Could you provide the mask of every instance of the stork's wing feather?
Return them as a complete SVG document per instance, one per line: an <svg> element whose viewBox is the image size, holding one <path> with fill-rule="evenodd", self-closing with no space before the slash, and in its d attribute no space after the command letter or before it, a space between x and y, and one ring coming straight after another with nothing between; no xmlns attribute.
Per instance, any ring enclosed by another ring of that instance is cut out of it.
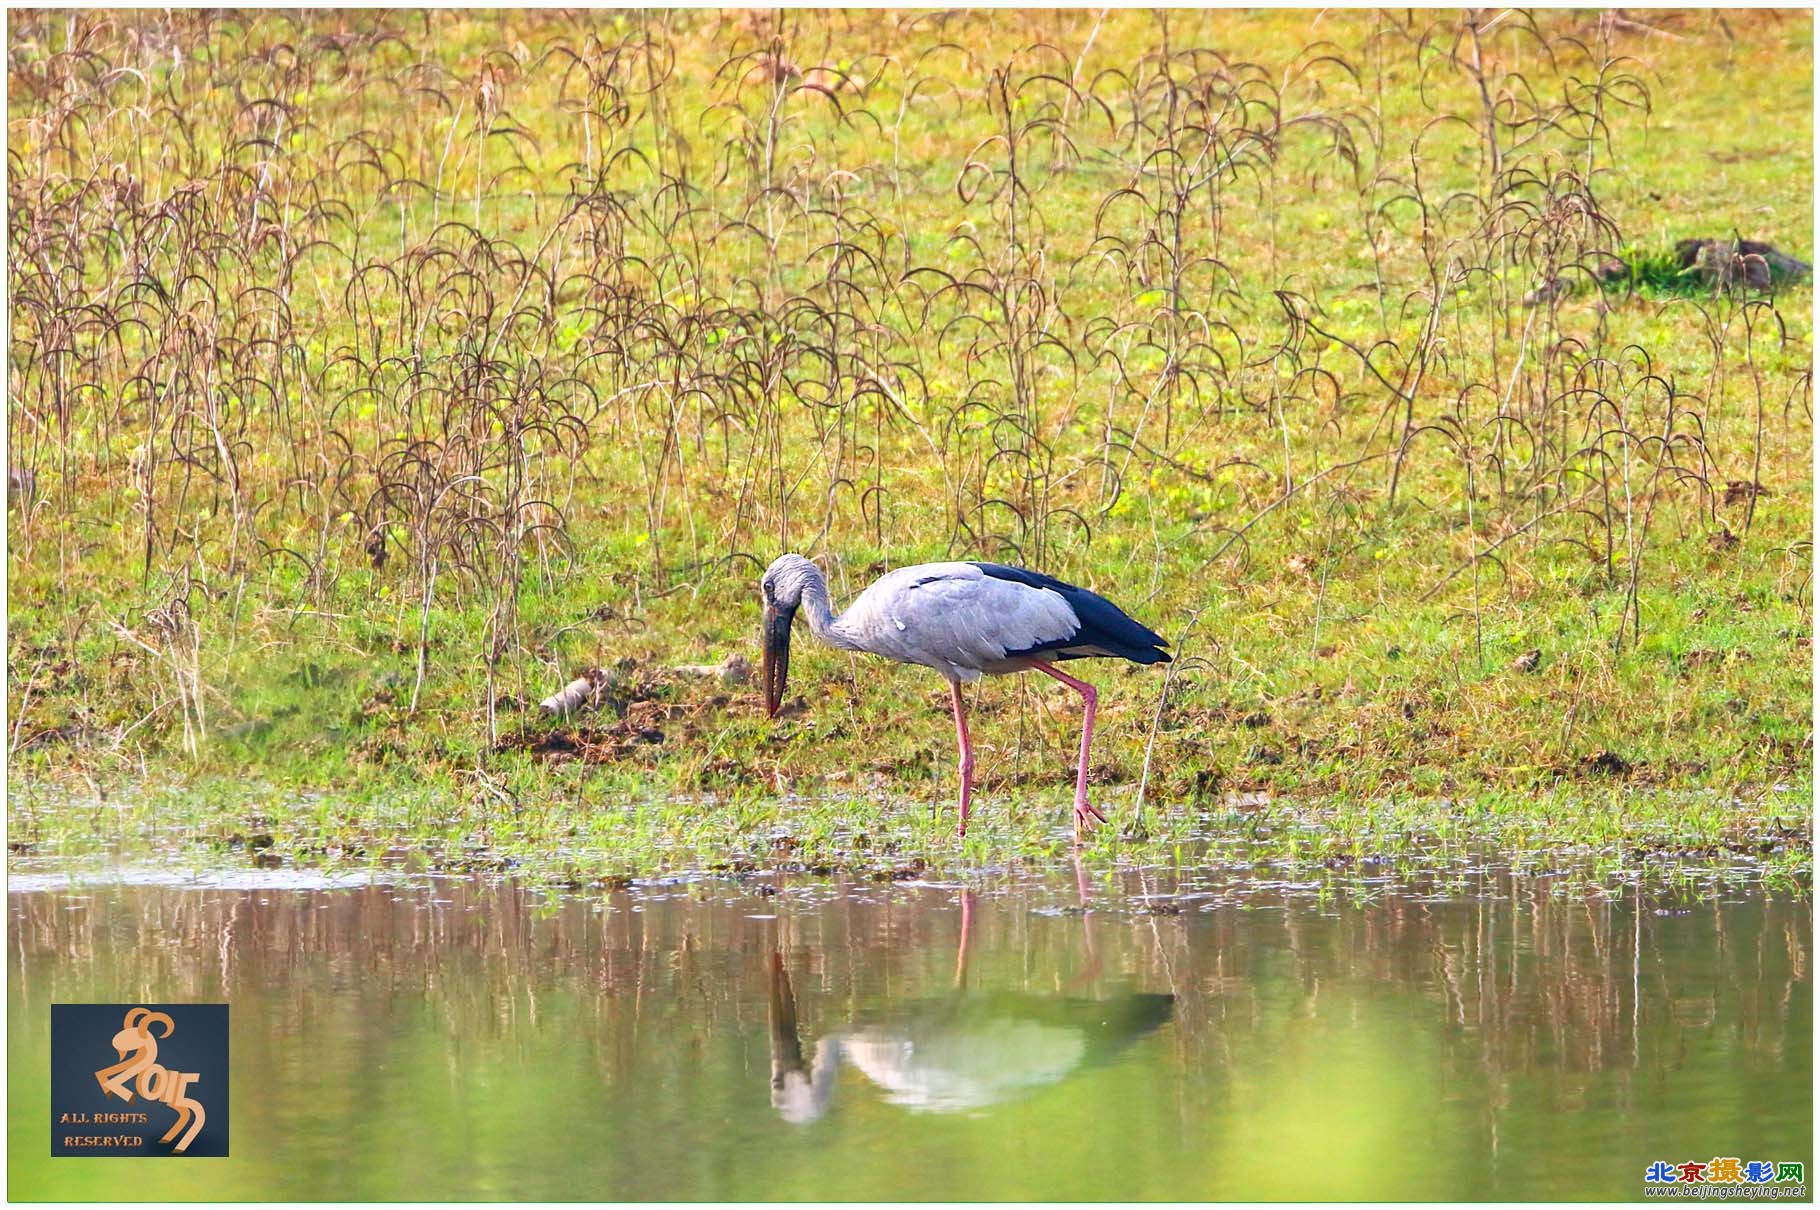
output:
<svg viewBox="0 0 1820 1210"><path fill-rule="evenodd" d="M1146 665L1170 660L1163 637L1129 617L1117 605L1097 594L1043 574L1008 565L983 563L975 565L988 577L1043 590L1061 596L1078 620L1080 628L1066 637L1007 652L1008 656L1035 655L1051 652L1064 659L1099 655L1119 657Z"/></svg>
<svg viewBox="0 0 1820 1210"><path fill-rule="evenodd" d="M1035 649L1066 640L1079 630L1079 620L1061 595L990 577L972 563L937 563L894 570L873 584L842 614L839 625L865 649L900 661L923 664L966 680L1004 663L1009 652Z"/></svg>
<svg viewBox="0 0 1820 1210"><path fill-rule="evenodd" d="M902 568L887 574L865 591L841 617L842 629L860 640L862 648L902 661L924 664L968 680L982 671L1004 671L1005 662L1036 654L1061 659L1111 655L1147 664L1168 660L1161 637L1136 623L1105 598L1047 576L1000 564L938 563Z"/></svg>

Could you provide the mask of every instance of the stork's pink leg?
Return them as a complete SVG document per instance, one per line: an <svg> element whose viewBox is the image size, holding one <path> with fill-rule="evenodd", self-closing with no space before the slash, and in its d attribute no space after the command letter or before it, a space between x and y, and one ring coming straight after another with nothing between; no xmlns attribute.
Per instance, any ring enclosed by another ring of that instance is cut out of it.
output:
<svg viewBox="0 0 1820 1210"><path fill-rule="evenodd" d="M1087 801L1087 784L1089 753L1097 705L1097 692L1093 686L1059 671L1052 664L1031 660L1031 666L1073 688L1081 694L1084 704L1084 720L1080 747L1074 813L1075 834L1078 839L1087 826L1090 818L1105 824L1106 817Z"/></svg>
<svg viewBox="0 0 1820 1210"><path fill-rule="evenodd" d="M1101 959L1094 942L1090 908L1091 898L1086 874L1077 848L1073 861L1077 884L1077 892L1082 913L1081 918L1083 945L1087 960L1082 969L1068 981L1070 986L1082 983L1091 983L1099 978L1101 969Z"/></svg>
<svg viewBox="0 0 1820 1210"><path fill-rule="evenodd" d="M960 899L961 907L960 936L955 977L956 988L964 986L966 976L968 959L968 949L975 895L972 890L962 890Z"/></svg>
<svg viewBox="0 0 1820 1210"><path fill-rule="evenodd" d="M971 780L974 766L973 757L965 715L965 709L959 681L950 681L951 694L960 752L959 769L961 787L959 805L959 835L964 838L970 810Z"/></svg>

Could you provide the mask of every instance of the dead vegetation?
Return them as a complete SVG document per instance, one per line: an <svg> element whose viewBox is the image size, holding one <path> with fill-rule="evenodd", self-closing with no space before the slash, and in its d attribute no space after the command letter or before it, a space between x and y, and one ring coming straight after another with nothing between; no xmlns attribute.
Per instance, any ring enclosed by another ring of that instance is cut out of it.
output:
<svg viewBox="0 0 1820 1210"><path fill-rule="evenodd" d="M374 753L527 751L623 761L682 750L689 734L616 665L624 658L688 709L729 713L744 674L724 655L749 626L751 578L781 548L823 554L838 585L907 556L1000 558L1133 587L1185 655L1163 701L1141 700L1184 794L1289 775L1336 784L1335 762L1423 729L1443 761L1468 763L1502 737L1477 717L1448 728L1398 708L1414 662L1470 716L1469 679L1522 674L1552 725L1517 777L1611 775L1609 738L1586 731L1579 668L1598 672L1601 712L1626 698L1620 657L1675 631L1687 586L1730 576L1733 594L1809 619L1810 299L1793 258L1733 233L1676 244L1672 263L1713 287L1668 299L1633 290L1596 309L1547 284L1600 277L1648 220L1646 155L1674 155L1673 132L1635 138L1667 101L1652 59L1721 32L1673 14L1642 31L1594 13L1331 13L1314 40L1239 54L1216 14L524 12L489 26L457 13L130 12L16 13L9 46L10 532L15 591L13 752L181 753L186 762L279 716L270 679L321 657L325 677L290 686ZM775 752L742 735L703 764L775 781ZM1170 728L1239 731L1225 768L1208 769ZM1303 655L1349 670L1299 703ZM1529 635L1530 618L1584 620L1585 636ZM876 762L907 756L890 733L855 739ZM544 739L520 731L538 700L562 717ZM1664 766L1625 750L1632 778Z"/></svg>

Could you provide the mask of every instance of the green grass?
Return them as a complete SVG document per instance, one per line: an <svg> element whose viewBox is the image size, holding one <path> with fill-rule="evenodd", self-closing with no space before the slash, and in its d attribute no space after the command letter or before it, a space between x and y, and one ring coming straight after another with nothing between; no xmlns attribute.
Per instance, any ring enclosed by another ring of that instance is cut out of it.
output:
<svg viewBox="0 0 1820 1210"><path fill-rule="evenodd" d="M199 852L305 861L405 856L454 870L512 861L559 882L764 858L876 868L1052 858L1063 853L1077 704L1060 686L995 680L973 694L982 791L966 844L952 840L953 736L938 678L798 643L788 717L767 724L752 689L674 671L756 649L758 569L787 548L815 555L847 598L884 565L948 557L1014 558L1104 591L1177 643L1171 672L1094 666L1104 694L1093 781L1124 822L1143 782L1145 826L1094 840L1100 858L1216 861L1233 852L1312 863L1453 847L1577 854L1596 869L1647 867L1649 852L1748 853L1794 881L1811 869L1811 291L1720 297L1651 275L1638 295L1520 305L1553 264L1620 250L1649 270L1684 236L1757 237L1811 260L1811 17L1663 16L1672 37L1561 12L1480 31L1504 177L1492 179L1483 110L1456 15L1250 12L1169 14L1168 45L1218 47L1232 66L1180 54L1168 71L1218 112L1224 174L1172 178L1205 144L1176 109L1175 158L1156 156L1162 19L1146 13L791 14L780 43L796 64L851 63L865 90L827 95L738 82L772 35L729 14L178 16L20 14L12 42L12 458L37 484L9 513L10 835L16 853ZM537 702L586 665L617 672L612 706L577 723L585 760L525 752ZM1005 124L1017 131L1022 193L980 187L1010 171Z"/></svg>

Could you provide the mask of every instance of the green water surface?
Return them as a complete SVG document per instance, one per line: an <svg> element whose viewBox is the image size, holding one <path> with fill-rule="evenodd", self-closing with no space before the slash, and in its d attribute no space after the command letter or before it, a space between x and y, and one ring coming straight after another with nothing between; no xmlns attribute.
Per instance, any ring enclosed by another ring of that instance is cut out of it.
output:
<svg viewBox="0 0 1820 1210"><path fill-rule="evenodd" d="M1566 899L1547 880L1482 869L1428 888L1361 885L1336 898L1293 883L1205 886L1132 872L1096 885L995 876L956 886L789 878L679 881L558 898L504 881L410 880L325 889L203 881L195 886L15 878L10 898L9 1191L13 1198L140 1199L1640 1199L1649 1163L1721 1157L1812 1162L1810 905L1733 890L1703 902ZM231 1158L49 1158L48 1036L52 1002L224 1001L231 1005Z"/></svg>

